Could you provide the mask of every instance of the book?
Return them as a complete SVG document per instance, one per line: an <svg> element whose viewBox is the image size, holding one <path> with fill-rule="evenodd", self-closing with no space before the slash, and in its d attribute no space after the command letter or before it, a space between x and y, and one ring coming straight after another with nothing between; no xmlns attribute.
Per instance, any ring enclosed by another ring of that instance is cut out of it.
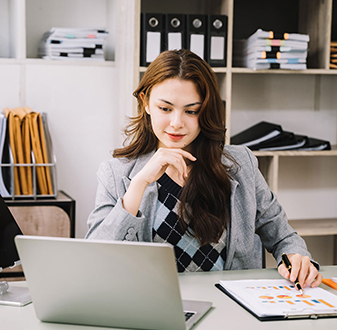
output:
<svg viewBox="0 0 337 330"><path fill-rule="evenodd" d="M99 39L103 39L107 38L108 34L108 30L107 32L104 28L99 29L87 28L68 28L54 27L50 29L48 33L54 37L59 38L63 38L74 39L78 38Z"/></svg>
<svg viewBox="0 0 337 330"><path fill-rule="evenodd" d="M93 60L104 61L104 48L108 33L106 30L102 29L78 28L55 28L55 27L44 33L38 48L38 56L44 59L61 60L69 59L76 60L81 60L85 57L85 60Z"/></svg>
<svg viewBox="0 0 337 330"><path fill-rule="evenodd" d="M254 150L267 151L265 150L273 151L290 150L297 149L303 147L307 142L309 137L301 135L297 135L291 132L283 131L281 134L272 139L266 141L259 144L250 146L250 150Z"/></svg>
<svg viewBox="0 0 337 330"><path fill-rule="evenodd" d="M308 151L314 151L327 150L331 150L331 145L329 141L327 141L315 138L309 137L308 138L304 146L299 148L299 150Z"/></svg>
<svg viewBox="0 0 337 330"><path fill-rule="evenodd" d="M297 70L306 70L307 68L307 67L306 63L296 63L298 64L292 63L256 63L254 67L253 65L252 69L256 70L267 69L278 69Z"/></svg>
<svg viewBox="0 0 337 330"><path fill-rule="evenodd" d="M305 61L307 57L307 53L306 51L302 52L282 52L262 51L257 51L255 52L247 53L247 59L302 59Z"/></svg>
<svg viewBox="0 0 337 330"><path fill-rule="evenodd" d="M303 50L307 50L309 45L305 42L295 41L290 40L272 39L258 39L251 41L250 42L248 38L247 43L247 48L249 48L252 46L280 46L291 47L294 49Z"/></svg>
<svg viewBox="0 0 337 330"><path fill-rule="evenodd" d="M284 279L276 280L262 279L260 280L233 280L221 281L215 286L226 294L245 309L261 321L284 320L289 319L308 318L337 317L337 296L326 290L320 287L314 288L306 287L302 296L290 281Z"/></svg>
<svg viewBox="0 0 337 330"><path fill-rule="evenodd" d="M307 42L310 40L309 35L305 34L295 33L279 33L272 31L267 31L260 29L259 28L256 32L249 37L250 40L259 39L278 39L291 40Z"/></svg>
<svg viewBox="0 0 337 330"><path fill-rule="evenodd" d="M248 147L251 146L256 145L263 142L271 139L283 133L283 128L279 125L263 121L258 123L239 133L231 137L231 144L238 145L244 145Z"/></svg>

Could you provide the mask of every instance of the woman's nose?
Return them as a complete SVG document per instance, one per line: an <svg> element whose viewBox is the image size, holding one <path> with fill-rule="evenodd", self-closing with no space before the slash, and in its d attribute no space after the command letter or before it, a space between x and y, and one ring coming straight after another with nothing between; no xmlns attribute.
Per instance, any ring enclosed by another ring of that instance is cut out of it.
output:
<svg viewBox="0 0 337 330"><path fill-rule="evenodd" d="M178 128L183 127L183 121L182 114L179 114L181 113L175 111L175 112L172 113L171 119L171 123L170 123L173 128Z"/></svg>

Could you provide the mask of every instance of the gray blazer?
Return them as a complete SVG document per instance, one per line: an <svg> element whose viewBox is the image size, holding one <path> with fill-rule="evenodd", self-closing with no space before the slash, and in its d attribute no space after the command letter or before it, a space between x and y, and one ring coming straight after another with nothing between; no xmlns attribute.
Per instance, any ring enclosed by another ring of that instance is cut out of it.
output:
<svg viewBox="0 0 337 330"><path fill-rule="evenodd" d="M240 168L236 174L232 174L230 207L231 220L227 234L227 256L224 269L246 269L261 268L261 250L257 248L257 234L268 251L272 253L278 263L280 262L282 253L297 253L311 257L304 241L293 229L288 223L286 214L269 188L258 168L258 163L256 158L248 148L241 146L232 146L228 145L224 148L239 164ZM98 184L95 207L88 219L89 230L85 238L91 239L108 240L152 241L152 229L158 196L158 189L156 181L149 185L145 191L137 216L133 216L122 207L122 199L132 179L143 167L155 153L153 152L130 161L114 158L101 164L98 171ZM228 164L229 160L223 156L223 162Z"/></svg>

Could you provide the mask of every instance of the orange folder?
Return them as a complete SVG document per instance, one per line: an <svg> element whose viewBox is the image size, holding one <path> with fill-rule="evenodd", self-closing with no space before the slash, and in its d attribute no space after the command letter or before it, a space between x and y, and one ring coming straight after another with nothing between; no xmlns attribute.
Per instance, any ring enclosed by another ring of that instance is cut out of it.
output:
<svg viewBox="0 0 337 330"><path fill-rule="evenodd" d="M335 282L330 279L323 279L322 282L323 283L337 290L337 283Z"/></svg>

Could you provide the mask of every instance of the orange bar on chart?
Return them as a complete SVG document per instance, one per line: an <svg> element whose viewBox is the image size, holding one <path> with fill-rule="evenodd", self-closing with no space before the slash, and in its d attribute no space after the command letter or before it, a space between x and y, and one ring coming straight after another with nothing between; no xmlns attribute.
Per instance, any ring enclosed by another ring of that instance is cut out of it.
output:
<svg viewBox="0 0 337 330"><path fill-rule="evenodd" d="M313 306L315 305L311 303L306 300L302 300L303 302L311 306Z"/></svg>
<svg viewBox="0 0 337 330"><path fill-rule="evenodd" d="M328 306L333 308L334 306L328 303L322 299L317 299L318 301Z"/></svg>
<svg viewBox="0 0 337 330"><path fill-rule="evenodd" d="M286 286L285 286L284 287L284 288L290 291L292 290L288 287Z"/></svg>

